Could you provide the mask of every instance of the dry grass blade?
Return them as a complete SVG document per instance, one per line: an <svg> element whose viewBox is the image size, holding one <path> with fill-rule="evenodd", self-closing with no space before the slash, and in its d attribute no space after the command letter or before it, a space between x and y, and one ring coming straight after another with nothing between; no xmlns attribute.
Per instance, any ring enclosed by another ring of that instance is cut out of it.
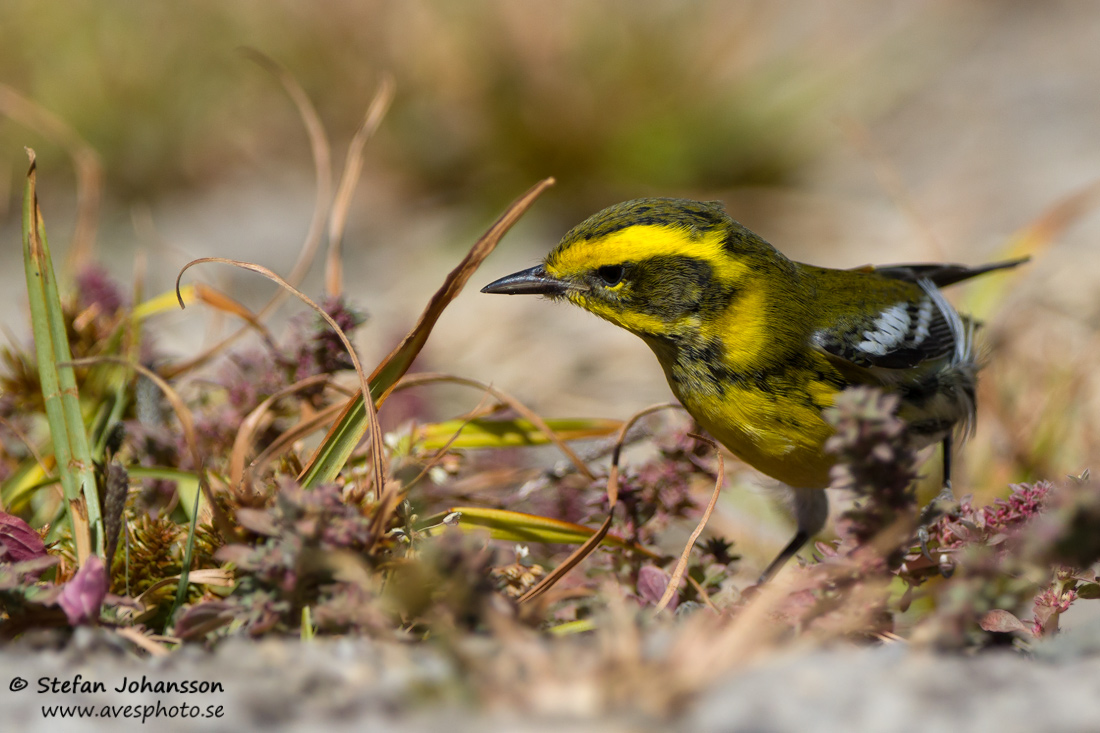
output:
<svg viewBox="0 0 1100 733"><path fill-rule="evenodd" d="M696 689L712 680L714 675L749 663L763 655L774 651L781 639L790 634L789 626L777 620L780 609L797 588L787 569L773 579L731 619L696 613L683 628L667 658L668 667L676 670L675 676L686 689Z"/></svg>
<svg viewBox="0 0 1100 733"><path fill-rule="evenodd" d="M253 313L248 308L225 293L201 282L194 285L194 293L196 299L222 312L236 316L243 320L260 334L270 348L275 348L274 339L267 327L261 322L260 317Z"/></svg>
<svg viewBox="0 0 1100 733"><path fill-rule="evenodd" d="M595 550L603 540L610 528L618 496L619 462L622 448L631 427L640 419L661 410L681 407L675 403L663 403L645 408L636 413L622 425L617 436L607 483L607 492L610 512L598 531L588 540L569 555L567 559L518 599L519 604L527 603L545 593L551 588L574 567Z"/></svg>
<svg viewBox="0 0 1100 733"><path fill-rule="evenodd" d="M382 393L376 396L380 401L385 399L399 378L403 376L425 343L432 329L445 308L461 291L468 280L505 234L527 210L542 193L554 183L554 178L546 178L535 185L513 203L475 244L459 264L449 273L442 286L432 297L413 328L402 341L379 365L369 379L373 385L377 381L383 389Z"/></svg>
<svg viewBox="0 0 1100 733"><path fill-rule="evenodd" d="M333 175L331 149L320 117L304 89L287 70L267 55L255 49L246 47L241 50L244 55L267 71L278 80L296 107L308 134L314 163L317 186L314 209L308 231L298 258L286 280L295 286L299 284L310 268L321 243L333 193L332 179ZM260 312L260 318L266 317L282 300L286 293L280 290Z"/></svg>
<svg viewBox="0 0 1100 733"><path fill-rule="evenodd" d="M157 592L164 588L179 584L182 579L189 585L208 585L226 588L232 587L235 581L233 571L222 568L204 568L190 571L186 578L179 574L161 578L149 586L138 596L133 599L135 603L148 609L156 606Z"/></svg>
<svg viewBox="0 0 1100 733"><path fill-rule="evenodd" d="M224 258L210 257L193 260L183 267L177 277L175 291L179 292L180 280L185 272L193 266L208 262L227 264L263 275L294 295L320 315L329 325L341 340L351 359L363 393L370 393L366 377L356 351L347 336L332 317L311 299L271 270L256 264ZM376 490L381 491L385 483L386 467L382 441L382 434L373 402L370 400L367 412ZM179 300L181 308L185 307L182 298Z"/></svg>
<svg viewBox="0 0 1100 733"><path fill-rule="evenodd" d="M370 410L382 402L418 355L443 310L456 297L475 270L491 252L503 236L546 188L553 184L553 178L547 178L537 184L515 201L474 245L464 259L448 275L440 289L434 294L414 327L401 342L379 365L370 377L370 387L348 401L344 411L328 433L299 478L306 487L335 478L367 429L364 420L365 403L371 403ZM371 399L364 400L363 395L370 395Z"/></svg>
<svg viewBox="0 0 1100 733"><path fill-rule="evenodd" d="M362 124L351 141L345 161L345 166L329 218L329 247L326 259L325 278L327 295L335 297L343 294L342 261L342 239L353 192L361 174L363 162L363 149L380 125L393 100L394 86L392 76L385 74L369 106Z"/></svg>
<svg viewBox="0 0 1100 733"><path fill-rule="evenodd" d="M698 596L707 607L715 614L719 614L720 610L716 606L704 587L694 578L690 574L685 577L690 585L695 589Z"/></svg>
<svg viewBox="0 0 1100 733"><path fill-rule="evenodd" d="M331 377L327 374L319 374L308 377L278 391L264 400L248 414L238 427L230 455L229 470L229 479L232 486L240 486L244 471L247 453L251 446L253 436L261 421L273 404L279 400L302 390L325 384Z"/></svg>
<svg viewBox="0 0 1100 733"><path fill-rule="evenodd" d="M313 262L321 244L333 194L331 148L319 115L303 88L285 68L258 50L246 47L240 50L244 55L270 73L279 81L294 104L308 135L314 166L317 185L314 208L309 227L297 259L286 280L295 286L301 283ZM186 361L162 370L166 377L170 377L189 371L206 363L246 333L247 329L241 328L197 355ZM285 299L285 291L279 290L258 312L255 320L260 321L272 312Z"/></svg>
<svg viewBox="0 0 1100 733"><path fill-rule="evenodd" d="M240 490L246 493L250 491L252 478L274 457L289 449L295 442L323 428L344 409L343 403L330 406L303 420L279 436L251 461L243 473L240 485Z"/></svg>
<svg viewBox="0 0 1100 733"><path fill-rule="evenodd" d="M617 502L618 494L618 486L619 464L622 447L624 446L629 430L642 418L662 410L682 408L678 403L661 403L647 407L631 416L622 426L616 438L612 455L612 460L609 474L608 489L609 504L613 508Z"/></svg>
<svg viewBox="0 0 1100 733"><path fill-rule="evenodd" d="M714 441L696 434L689 434L694 439L706 443L714 449L718 459L717 475L714 489L710 500L697 526L690 536L680 557L672 573L667 587L661 598L654 609L654 614L659 613L666 608L668 604L677 592L679 584L686 570L692 548L704 529L712 514L725 482L724 475L724 466L718 446Z"/></svg>
<svg viewBox="0 0 1100 733"><path fill-rule="evenodd" d="M404 497L404 492L397 481L392 481L382 489L377 505L373 509L368 527L370 539L368 551L372 552L385 535L390 524L390 521Z"/></svg>
<svg viewBox="0 0 1100 733"><path fill-rule="evenodd" d="M547 592L577 565L601 544L608 533L613 519L613 507L608 515L594 534L583 544L576 549L561 563L538 583L516 600L520 604L529 603Z"/></svg>
<svg viewBox="0 0 1100 733"><path fill-rule="evenodd" d="M835 587L851 576L852 567L844 563L803 568L790 563L772 579L757 588L757 593L731 618L716 619L700 616L686 625L668 658L668 664L677 670L676 677L692 690L707 682L717 670L727 670L748 664L765 655L774 655L778 646L786 642L804 642L815 635L820 644L860 633L870 621L868 614L875 614L890 582L888 577L863 577L855 588L835 600L855 612L843 625L818 630L806 629L796 638L792 637L789 620L784 619L783 609L789 607L793 595L809 590ZM882 559L913 533L913 518L906 517L887 527L861 549Z"/></svg>
<svg viewBox="0 0 1100 733"><path fill-rule="evenodd" d="M437 373L420 373L403 377L391 391L396 391L431 383L452 383L471 387L482 390L508 406L530 422L542 433L570 460L580 473L590 480L595 480L595 476L584 461L552 430L542 418L515 398L491 386L473 379Z"/></svg>
<svg viewBox="0 0 1100 733"><path fill-rule="evenodd" d="M0 113L25 127L45 136L67 150L76 172L77 214L70 251L66 261L71 270L79 269L91 261L93 257L102 186L102 166L97 153L74 129L60 118L31 101L8 85L0 84Z"/></svg>

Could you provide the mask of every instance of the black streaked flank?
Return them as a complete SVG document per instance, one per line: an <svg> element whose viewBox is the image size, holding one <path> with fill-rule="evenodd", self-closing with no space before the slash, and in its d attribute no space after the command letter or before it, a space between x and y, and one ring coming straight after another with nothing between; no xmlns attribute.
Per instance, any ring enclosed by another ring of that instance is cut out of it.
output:
<svg viewBox="0 0 1100 733"><path fill-rule="evenodd" d="M667 354L670 368L666 371L670 380L681 385L691 385L694 389L721 396L725 396L729 388L752 391L775 400L784 395L801 395L806 404L818 410L826 408L828 404L818 404L806 390L802 379L795 379L796 375L813 375L814 381L830 385L838 391L850 385L837 371L823 371L810 354L797 352L782 354L775 353L769 363L757 368L741 371L730 368L725 360L725 343L719 338L703 340L681 335L642 334L658 352Z"/></svg>

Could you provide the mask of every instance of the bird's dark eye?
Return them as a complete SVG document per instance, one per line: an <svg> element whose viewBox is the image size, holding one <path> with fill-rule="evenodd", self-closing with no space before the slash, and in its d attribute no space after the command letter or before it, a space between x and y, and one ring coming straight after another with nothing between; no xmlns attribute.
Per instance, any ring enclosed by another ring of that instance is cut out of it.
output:
<svg viewBox="0 0 1100 733"><path fill-rule="evenodd" d="M601 279L606 286L611 287L620 283L624 277L625 269L623 265L608 265L597 268L596 275Z"/></svg>

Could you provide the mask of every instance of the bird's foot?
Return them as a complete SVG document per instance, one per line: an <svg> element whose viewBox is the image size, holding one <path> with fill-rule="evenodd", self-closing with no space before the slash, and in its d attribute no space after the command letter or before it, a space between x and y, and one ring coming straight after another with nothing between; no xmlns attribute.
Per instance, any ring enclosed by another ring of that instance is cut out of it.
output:
<svg viewBox="0 0 1100 733"><path fill-rule="evenodd" d="M949 562L946 554L941 554L938 559L933 558L928 546L930 536L929 527L942 516L954 514L958 507L950 481L946 481L939 494L921 511L916 538L922 555L930 562L938 566L941 573L944 577L949 577L955 567Z"/></svg>

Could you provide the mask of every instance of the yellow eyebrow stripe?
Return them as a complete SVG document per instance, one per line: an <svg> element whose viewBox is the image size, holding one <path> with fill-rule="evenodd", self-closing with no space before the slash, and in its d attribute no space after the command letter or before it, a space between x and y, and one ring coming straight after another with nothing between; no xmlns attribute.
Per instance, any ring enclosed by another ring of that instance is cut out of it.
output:
<svg viewBox="0 0 1100 733"><path fill-rule="evenodd" d="M742 263L732 260L723 249L725 231L717 230L692 238L685 237L685 228L672 225L634 225L600 238L575 241L551 255L546 264L547 272L556 277L567 277L604 265L640 261L654 257L665 256L687 257L709 262L719 280L727 281L739 279L745 272L746 266Z"/></svg>

